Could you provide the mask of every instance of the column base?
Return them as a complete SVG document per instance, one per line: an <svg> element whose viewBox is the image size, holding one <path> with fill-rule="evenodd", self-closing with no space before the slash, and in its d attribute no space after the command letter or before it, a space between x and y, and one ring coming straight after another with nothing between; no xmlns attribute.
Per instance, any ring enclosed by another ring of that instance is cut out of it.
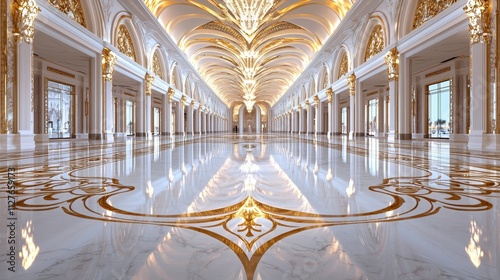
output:
<svg viewBox="0 0 500 280"><path fill-rule="evenodd" d="M175 132L174 135L184 135L184 132Z"/></svg>
<svg viewBox="0 0 500 280"><path fill-rule="evenodd" d="M170 136L173 134L170 132L161 132L161 135L164 136Z"/></svg>
<svg viewBox="0 0 500 280"><path fill-rule="evenodd" d="M366 135L366 133L362 132L356 132L355 135L357 137L365 137Z"/></svg>
<svg viewBox="0 0 500 280"><path fill-rule="evenodd" d="M32 134L0 134L0 152L17 151L31 151L35 150L36 146L36 140L38 135ZM48 142L48 135L44 135L47 140Z"/></svg>
<svg viewBox="0 0 500 280"><path fill-rule="evenodd" d="M472 150L492 150L496 151L500 150L500 134L469 134L468 137L468 148Z"/></svg>
<svg viewBox="0 0 500 280"><path fill-rule="evenodd" d="M412 138L412 134L410 133L406 134L397 134L397 139L400 140L411 140Z"/></svg>
<svg viewBox="0 0 500 280"><path fill-rule="evenodd" d="M152 133L150 132L137 132L136 135L138 137L143 137L150 138L152 137Z"/></svg>
<svg viewBox="0 0 500 280"><path fill-rule="evenodd" d="M387 138L389 142L393 142L397 140L397 133L396 135L395 131L389 131L387 134Z"/></svg>
<svg viewBox="0 0 500 280"><path fill-rule="evenodd" d="M91 140L103 140L105 138L104 134L99 134L101 133L95 134L92 133L88 134L88 139Z"/></svg>

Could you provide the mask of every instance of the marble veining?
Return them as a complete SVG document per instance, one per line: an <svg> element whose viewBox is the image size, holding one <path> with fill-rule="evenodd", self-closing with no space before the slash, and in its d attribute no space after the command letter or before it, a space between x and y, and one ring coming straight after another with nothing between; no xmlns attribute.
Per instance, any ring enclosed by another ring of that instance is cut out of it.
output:
<svg viewBox="0 0 500 280"><path fill-rule="evenodd" d="M499 275L499 230L500 168L496 153L473 155L458 145L421 141L390 143L374 138L348 142L344 137L332 138L276 134L250 135L216 134L212 136L158 137L153 140L128 140L111 144L72 141L49 143L46 150L29 153L12 151L1 163L3 209L7 209L5 197L8 168L16 168L16 187L17 243L24 246L18 257L16 273L7 273L8 279L497 279ZM6 253L0 255L1 269L8 270ZM1 248L8 253L7 238L1 238Z"/></svg>

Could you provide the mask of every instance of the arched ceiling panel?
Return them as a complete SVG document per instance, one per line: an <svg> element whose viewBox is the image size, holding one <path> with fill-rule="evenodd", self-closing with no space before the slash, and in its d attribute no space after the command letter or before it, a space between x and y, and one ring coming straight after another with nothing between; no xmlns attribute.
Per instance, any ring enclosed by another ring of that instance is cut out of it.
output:
<svg viewBox="0 0 500 280"><path fill-rule="evenodd" d="M271 106L285 93L318 52L322 45L329 37L356 0L204 0L200 1L188 0L145 0L145 3L175 41L214 92L228 105L248 99L266 103Z"/></svg>

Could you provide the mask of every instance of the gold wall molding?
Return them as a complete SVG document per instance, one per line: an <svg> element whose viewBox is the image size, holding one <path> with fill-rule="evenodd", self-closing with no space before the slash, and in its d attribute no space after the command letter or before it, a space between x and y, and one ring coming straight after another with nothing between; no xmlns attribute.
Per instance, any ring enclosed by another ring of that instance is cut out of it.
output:
<svg viewBox="0 0 500 280"><path fill-rule="evenodd" d="M469 19L469 27L470 43L475 44L480 42L485 43L489 43L491 38L490 27L490 16L489 1L481 0L469 0L464 8L463 8Z"/></svg>
<svg viewBox="0 0 500 280"><path fill-rule="evenodd" d="M47 0L47 2L69 17L74 21L86 28L87 27L84 14L80 0Z"/></svg>
<svg viewBox="0 0 500 280"><path fill-rule="evenodd" d="M15 32L19 36L18 39L30 44L33 42L34 36L34 23L37 16L40 10L35 0L15 0L12 5L13 9L13 16Z"/></svg>
<svg viewBox="0 0 500 280"><path fill-rule="evenodd" d="M152 85L154 81L155 77L156 76L151 75L148 73L147 72L144 79L145 81L145 92L147 96L150 96L152 92Z"/></svg>
<svg viewBox="0 0 500 280"><path fill-rule="evenodd" d="M453 4L457 2L457 0L419 0L416 7L413 22L412 28L413 30L419 27L429 20L443 11L449 7Z"/></svg>
<svg viewBox="0 0 500 280"><path fill-rule="evenodd" d="M369 60L372 57L379 53L383 50L385 44L384 41L384 33L381 24L377 24L373 29L370 35L366 48L365 57L365 61Z"/></svg>
<svg viewBox="0 0 500 280"><path fill-rule="evenodd" d="M387 72L389 81L397 81L399 76L399 53L397 49L398 48L393 48L388 52L384 58L385 58L385 62L387 66Z"/></svg>
<svg viewBox="0 0 500 280"><path fill-rule="evenodd" d="M152 67L154 74L160 78L161 79L163 79L163 71L162 71L160 58L158 52L159 51L155 51L154 55L153 56L152 63Z"/></svg>
<svg viewBox="0 0 500 280"><path fill-rule="evenodd" d="M350 75L349 75L347 79L348 89L349 87L349 95L351 96L355 96L356 92L356 77L354 73Z"/></svg>
<svg viewBox="0 0 500 280"><path fill-rule="evenodd" d="M451 71L451 67L447 67L442 69L426 74L425 77L426 78L432 77L437 75Z"/></svg>
<svg viewBox="0 0 500 280"><path fill-rule="evenodd" d="M112 81L113 78L114 66L116 62L116 56L112 51L107 48L104 48L102 52L102 75L104 80L107 81Z"/></svg>
<svg viewBox="0 0 500 280"><path fill-rule="evenodd" d="M48 66L47 67L47 71L55 73L61 75L66 76L71 78L75 78L76 77L75 75L58 69Z"/></svg>
<svg viewBox="0 0 500 280"><path fill-rule="evenodd" d="M347 73L349 69L348 68L348 58L346 50L345 52L344 50L340 61L339 67L339 71L338 78L342 77L343 76Z"/></svg>
<svg viewBox="0 0 500 280"><path fill-rule="evenodd" d="M136 58L135 51L132 39L129 32L126 27L123 24L119 26L117 34L117 42L116 42L118 50L121 52L132 59L132 60L136 61Z"/></svg>

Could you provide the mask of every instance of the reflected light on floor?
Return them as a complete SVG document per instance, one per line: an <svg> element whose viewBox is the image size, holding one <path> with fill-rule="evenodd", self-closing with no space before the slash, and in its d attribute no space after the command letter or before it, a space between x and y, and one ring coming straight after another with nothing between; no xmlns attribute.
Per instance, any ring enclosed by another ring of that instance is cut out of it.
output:
<svg viewBox="0 0 500 280"><path fill-rule="evenodd" d="M21 251L19 255L22 260L22 265L25 270L27 270L32 264L36 258L39 252L39 248L34 242L32 222L31 223L31 220L26 223L26 227L22 230L22 237L24 240L24 244L21 249Z"/></svg>
<svg viewBox="0 0 500 280"><path fill-rule="evenodd" d="M470 230L471 235L470 240L470 241L467 247L465 247L465 250L469 256L471 261L476 268L478 268L481 264L481 259L483 258L484 254L483 250L479 244L481 239L482 234L482 230L478 227L475 221L471 221Z"/></svg>

